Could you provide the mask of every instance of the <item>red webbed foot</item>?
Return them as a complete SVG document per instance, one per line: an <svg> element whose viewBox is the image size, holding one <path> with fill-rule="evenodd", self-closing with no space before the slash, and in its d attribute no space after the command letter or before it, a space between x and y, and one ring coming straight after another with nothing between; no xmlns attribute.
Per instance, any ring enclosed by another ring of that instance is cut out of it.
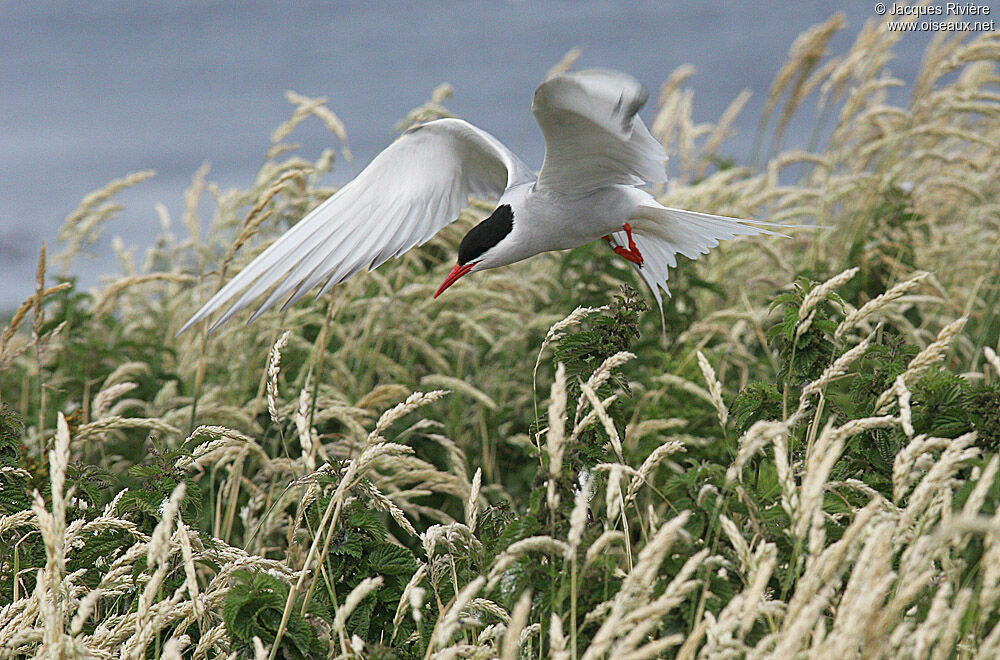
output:
<svg viewBox="0 0 1000 660"><path fill-rule="evenodd" d="M644 263L644 259L639 251L632 235L632 229L629 223L625 223L623 227L628 239L629 247L617 246L612 245L612 241L610 235L603 236L604 240L611 245L615 253L633 263L641 267Z"/></svg>

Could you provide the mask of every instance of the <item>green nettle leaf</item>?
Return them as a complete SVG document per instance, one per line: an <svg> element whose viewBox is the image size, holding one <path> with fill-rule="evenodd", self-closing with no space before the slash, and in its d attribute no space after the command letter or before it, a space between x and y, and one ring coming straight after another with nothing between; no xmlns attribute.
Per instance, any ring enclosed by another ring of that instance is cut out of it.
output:
<svg viewBox="0 0 1000 660"><path fill-rule="evenodd" d="M972 388L968 395L967 408L971 423L977 434L977 443L989 452L995 452L1000 451L1000 383L995 383L991 385Z"/></svg>
<svg viewBox="0 0 1000 660"><path fill-rule="evenodd" d="M968 408L970 389L966 380L960 376L940 369L932 369L915 383L912 389L912 398L911 402L914 428L916 433L925 433L932 431L940 436L955 437L972 429L972 422Z"/></svg>
<svg viewBox="0 0 1000 660"><path fill-rule="evenodd" d="M829 293L813 307L809 318L799 318L799 310L806 297L818 284L800 276L795 282L792 290L776 296L770 307L772 311L780 307L783 320L769 329L768 336L779 354L780 367L778 378L797 388L817 378L831 361L835 353L835 345L831 338L837 324L831 318L838 314L843 305L842 299L834 292ZM806 330L800 333L800 327Z"/></svg>
<svg viewBox="0 0 1000 660"><path fill-rule="evenodd" d="M383 512L367 508L363 502L355 500L344 506L341 526L335 531L328 552L328 567L329 583L324 582L316 588L315 602L333 603L335 598L342 598L368 577L380 576L384 579L382 587L362 600L345 623L347 631L365 638L374 630L391 631L393 618L403 589L417 569L417 562L412 551L389 540ZM406 642L414 628L411 619L407 619L400 630L409 632L399 636L406 648L411 648L412 641ZM328 502L321 498L311 508L310 518L319 519Z"/></svg>
<svg viewBox="0 0 1000 660"><path fill-rule="evenodd" d="M411 552L405 548L387 543L380 546L369 555L367 559L380 574L387 575L394 575L411 574L418 568Z"/></svg>
<svg viewBox="0 0 1000 660"><path fill-rule="evenodd" d="M360 508L355 508L350 514L347 519L348 527L354 527L367 534L379 541L384 541L388 533L386 525L380 515L375 512L368 509Z"/></svg>
<svg viewBox="0 0 1000 660"><path fill-rule="evenodd" d="M355 532L347 531L342 535L337 535L341 538L336 538L331 541L330 548L330 553L337 555L345 555L360 559L364 551L364 543L359 533Z"/></svg>
<svg viewBox="0 0 1000 660"><path fill-rule="evenodd" d="M273 645L282 617L289 590L288 586L280 580L266 573L241 570L233 573L234 584L229 589L222 610L223 620L234 650L243 657L254 657L253 637L259 637L266 648ZM280 652L285 658L304 659L326 655L328 646L319 631L301 612L301 595L293 607L280 643ZM317 616L316 608L311 604L308 615ZM329 613L323 613L320 618L330 620Z"/></svg>
<svg viewBox="0 0 1000 660"><path fill-rule="evenodd" d="M14 466L20 459L20 444L24 431L24 423L20 415L5 403L0 405L0 460L4 466Z"/></svg>
<svg viewBox="0 0 1000 660"><path fill-rule="evenodd" d="M377 604L377 600L375 596L370 594L358 605L347 621L347 627L351 632L364 638L368 637L372 621L373 614Z"/></svg>
<svg viewBox="0 0 1000 660"><path fill-rule="evenodd" d="M874 404L880 394L892 385L898 376L905 372L909 362L920 351L914 346L906 343L901 336L883 334L880 341L869 346L856 365L850 388L850 396L854 406L848 414L859 416L866 416L874 412Z"/></svg>
<svg viewBox="0 0 1000 660"><path fill-rule="evenodd" d="M203 498L203 487L193 476L177 466L177 460L191 455L186 447L168 448L153 440L146 451L145 462L130 467L128 473L133 480L120 502L120 511L131 513L143 529L150 533L159 521L159 515L162 505L169 497L177 485L183 481L186 486L183 511L185 519L196 519L200 511Z"/></svg>
<svg viewBox="0 0 1000 660"><path fill-rule="evenodd" d="M748 385L738 394L732 405L731 414L736 430L740 434L745 433L756 421L781 419L782 413L782 399L780 391L774 383L756 382Z"/></svg>
<svg viewBox="0 0 1000 660"><path fill-rule="evenodd" d="M24 470L24 465L21 459L20 443L24 432L24 425L19 415L3 403L0 407L0 467L11 468L9 472L0 473L0 516L9 515L31 508L30 486L28 479L23 473L15 470Z"/></svg>

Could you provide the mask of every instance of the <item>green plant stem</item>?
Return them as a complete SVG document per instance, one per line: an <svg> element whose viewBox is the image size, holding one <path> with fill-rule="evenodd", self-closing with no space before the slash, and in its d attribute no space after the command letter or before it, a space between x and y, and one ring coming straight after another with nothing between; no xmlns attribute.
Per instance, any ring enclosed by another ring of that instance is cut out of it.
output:
<svg viewBox="0 0 1000 660"><path fill-rule="evenodd" d="M277 633L269 653L268 660L274 660L282 637L286 629L294 602L304 582L323 533L317 533L314 537L298 579L290 588ZM317 529L320 532L324 529L328 529L324 546L323 554L325 555L329 542L338 519L342 503L342 498L331 499L331 500ZM307 599L303 604L303 612L308 604Z"/></svg>
<svg viewBox="0 0 1000 660"><path fill-rule="evenodd" d="M570 586L571 594L571 651L572 659L576 660L578 654L577 641L578 637L577 626L577 605L578 595L577 572L577 552L574 550L571 560L571 578Z"/></svg>

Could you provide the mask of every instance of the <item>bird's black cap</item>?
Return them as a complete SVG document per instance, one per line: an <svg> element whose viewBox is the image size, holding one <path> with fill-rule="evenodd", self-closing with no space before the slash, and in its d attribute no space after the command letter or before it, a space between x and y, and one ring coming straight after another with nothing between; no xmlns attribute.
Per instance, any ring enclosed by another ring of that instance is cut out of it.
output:
<svg viewBox="0 0 1000 660"><path fill-rule="evenodd" d="M476 259L496 245L513 230L513 213L509 204L502 204L490 216L471 229L464 237L459 247L458 258L458 264L463 265Z"/></svg>

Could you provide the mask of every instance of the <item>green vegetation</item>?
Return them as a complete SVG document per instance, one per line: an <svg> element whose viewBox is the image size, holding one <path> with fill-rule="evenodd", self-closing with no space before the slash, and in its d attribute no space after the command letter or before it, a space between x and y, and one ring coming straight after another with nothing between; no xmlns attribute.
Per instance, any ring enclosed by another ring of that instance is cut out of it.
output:
<svg viewBox="0 0 1000 660"><path fill-rule="evenodd" d="M249 190L220 190L198 171L178 230L162 210L163 232L141 261L119 248L122 275L90 293L65 278L52 283L43 251L36 294L13 314L0 346L0 657L730 658L735 657L990 658L1000 654L1000 314L1000 175L1000 34L933 41L905 107L885 100L891 47L901 36L876 23L863 28L850 52L831 59L825 48L842 21L838 16L799 38L772 89L758 142L761 168L734 166L716 154L743 96L715 127L693 123L683 67L667 80L653 128L678 166L677 182L656 193L668 204L729 215L824 226L784 238L738 240L673 272L664 328L646 304L630 266L599 244L463 279L439 302L430 297L453 263L457 241L490 204L479 203L430 243L315 300L207 335L202 327L177 338L173 334L209 294L330 191L319 186L337 156L305 162L286 141L300 122L319 117L343 141L339 120L318 100L292 95L294 118L276 130L259 175ZM149 177L139 172L87 197L60 234L65 271L117 211L114 194ZM785 126L813 99L818 110L816 153L780 151ZM444 113L440 92L409 119Z"/></svg>

